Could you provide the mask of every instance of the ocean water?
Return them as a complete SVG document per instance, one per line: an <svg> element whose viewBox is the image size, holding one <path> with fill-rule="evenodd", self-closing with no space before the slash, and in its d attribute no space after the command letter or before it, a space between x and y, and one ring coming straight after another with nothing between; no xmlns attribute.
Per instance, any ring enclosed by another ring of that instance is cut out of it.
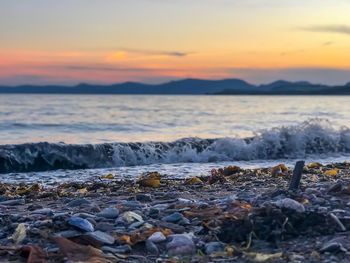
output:
<svg viewBox="0 0 350 263"><path fill-rule="evenodd" d="M42 178L49 180L69 180L79 174L94 176L107 172L114 172L123 176L138 176L142 171L157 170L175 176L187 176L206 173L215 167L230 164L237 164L243 166L268 166L278 162L285 162L291 166L296 159L335 161L347 160L350 153L350 109L349 98L344 96L177 96L74 95L0 95L0 168L1 178L8 180L16 179L28 180Z"/></svg>

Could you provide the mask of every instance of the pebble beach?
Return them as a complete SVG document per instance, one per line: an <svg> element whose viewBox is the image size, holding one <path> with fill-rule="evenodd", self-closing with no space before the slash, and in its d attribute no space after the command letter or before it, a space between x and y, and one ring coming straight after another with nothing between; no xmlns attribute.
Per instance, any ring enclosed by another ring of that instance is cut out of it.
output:
<svg viewBox="0 0 350 263"><path fill-rule="evenodd" d="M342 262L350 260L350 164L345 162L325 165L318 163L305 164L299 190L288 190L293 170L282 164L274 167L254 169L242 169L233 165L208 171L208 175L183 179L170 178L157 172L145 173L132 180L120 179L116 174L108 174L86 182L72 182L53 185L1 183L0 188L0 254L1 262L191 262Z"/></svg>

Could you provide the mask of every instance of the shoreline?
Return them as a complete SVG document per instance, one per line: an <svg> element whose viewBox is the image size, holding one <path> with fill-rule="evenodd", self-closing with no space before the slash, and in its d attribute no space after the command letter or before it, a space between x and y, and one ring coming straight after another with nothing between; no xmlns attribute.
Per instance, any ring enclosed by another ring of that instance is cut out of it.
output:
<svg viewBox="0 0 350 263"><path fill-rule="evenodd" d="M37 184L0 184L0 210L2 216L0 222L0 259L26 262L66 262L63 260L90 262L157 262L201 262L336 262L350 259L350 179L350 163L336 163L323 166L317 163L312 163L305 167L299 191L288 191L292 171L283 165L272 168L244 169L234 166L212 171L211 175L181 179L168 178L156 172L145 174L137 180L118 179L112 173L92 181L63 183L48 187Z"/></svg>

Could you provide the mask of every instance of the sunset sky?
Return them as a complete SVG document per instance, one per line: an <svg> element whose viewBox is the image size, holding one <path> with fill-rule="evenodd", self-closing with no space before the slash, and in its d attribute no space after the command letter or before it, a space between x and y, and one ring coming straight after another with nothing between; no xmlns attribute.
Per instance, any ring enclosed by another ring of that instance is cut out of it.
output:
<svg viewBox="0 0 350 263"><path fill-rule="evenodd" d="M350 81L350 0L174 0L24 0L0 0L0 85L35 84L76 84L81 82L98 83L111 83L129 81L156 83L182 78L205 78L210 79L233 78L241 78L253 83L264 83L278 79L295 80L305 80L330 84L343 84Z"/></svg>

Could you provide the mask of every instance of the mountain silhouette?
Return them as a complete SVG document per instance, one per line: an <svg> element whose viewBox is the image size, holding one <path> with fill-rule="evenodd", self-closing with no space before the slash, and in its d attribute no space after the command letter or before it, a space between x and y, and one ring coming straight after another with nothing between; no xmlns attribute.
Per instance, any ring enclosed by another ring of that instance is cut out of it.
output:
<svg viewBox="0 0 350 263"><path fill-rule="evenodd" d="M75 86L68 86L50 85L44 86L32 85L10 86L0 86L0 93L16 93L49 94L127 94L134 95L141 94L186 95L202 95L206 94L227 95L350 95L350 83L343 86L330 86L319 84L314 84L305 81L293 82L283 80L279 80L268 84L258 85L254 85L240 79L207 80L199 79L183 79L159 84L147 84L134 82L130 82L108 85L99 85L83 83Z"/></svg>

